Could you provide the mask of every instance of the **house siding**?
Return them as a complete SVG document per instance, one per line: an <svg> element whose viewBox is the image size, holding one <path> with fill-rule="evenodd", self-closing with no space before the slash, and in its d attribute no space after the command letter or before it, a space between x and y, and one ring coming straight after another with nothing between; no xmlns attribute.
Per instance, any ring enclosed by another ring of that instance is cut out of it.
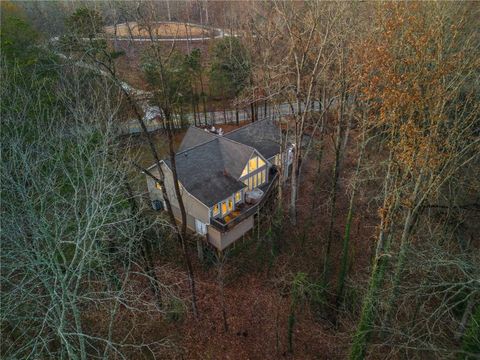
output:
<svg viewBox="0 0 480 360"><path fill-rule="evenodd" d="M241 222L227 232L223 233L218 230L212 226L208 226L208 241L219 250L223 250L237 240L243 235L247 232L253 228L254 222L254 216L252 215Z"/></svg>
<svg viewBox="0 0 480 360"><path fill-rule="evenodd" d="M180 190L187 215L187 226L195 232L195 218L206 224L210 224L209 210L206 206L190 194L184 189L181 188ZM170 169L166 165L162 163L163 174L165 175L164 182L167 192L175 217L179 220L181 219L181 214L173 183L173 175ZM151 177L147 176L147 185L149 192L151 201L158 200L163 201L163 192L155 187L155 182ZM152 173L157 176L159 176L158 170L152 168Z"/></svg>

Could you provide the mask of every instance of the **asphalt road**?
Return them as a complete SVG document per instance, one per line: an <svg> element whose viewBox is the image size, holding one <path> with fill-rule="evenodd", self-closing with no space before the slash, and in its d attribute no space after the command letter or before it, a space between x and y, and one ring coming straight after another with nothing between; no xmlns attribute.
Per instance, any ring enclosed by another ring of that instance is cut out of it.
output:
<svg viewBox="0 0 480 360"><path fill-rule="evenodd" d="M265 113L265 106L259 106L258 111L258 118L261 119L274 116L280 117L291 114L297 111L297 107L295 104L293 108L287 103L282 104L268 105ZM142 107L145 115L143 119L148 131L155 131L163 128L162 124L157 120L161 115L159 108L155 106L145 105ZM236 117L235 110L226 110L225 112L221 111L207 112L207 125L219 125L237 122ZM122 132L126 134L137 134L143 132L137 119L131 119L122 126ZM183 125L195 125L194 117L193 113L183 114ZM245 121L251 119L251 112L246 110L239 110L239 121ZM196 125L205 125L205 114L202 112L197 114ZM312 111L319 111L320 102L315 100ZM182 123L177 115L176 126L181 127Z"/></svg>

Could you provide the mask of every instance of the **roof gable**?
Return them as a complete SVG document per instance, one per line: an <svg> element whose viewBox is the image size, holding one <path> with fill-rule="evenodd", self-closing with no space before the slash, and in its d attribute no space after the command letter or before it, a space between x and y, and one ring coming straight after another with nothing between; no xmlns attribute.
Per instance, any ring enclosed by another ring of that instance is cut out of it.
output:
<svg viewBox="0 0 480 360"><path fill-rule="evenodd" d="M281 129L276 125L274 121L270 119L264 119L266 120L257 121L228 133L224 135L224 137L251 147L257 150L264 158L269 159L280 152L280 150L282 139Z"/></svg>
<svg viewBox="0 0 480 360"><path fill-rule="evenodd" d="M219 138L219 142L221 151L222 158L224 165L224 167L230 175L237 179L239 178L244 168L251 156L254 151L255 150L251 148L242 144L236 143L227 139Z"/></svg>
<svg viewBox="0 0 480 360"><path fill-rule="evenodd" d="M190 127L187 131L176 155L175 155L178 179L189 193L209 207L225 199L246 186L238 180L249 160L254 154L258 154L263 160L267 160L280 152L281 131L272 120L262 120L242 127L223 136L219 136L195 127ZM171 164L169 159L163 161L171 170Z"/></svg>
<svg viewBox="0 0 480 360"><path fill-rule="evenodd" d="M216 136L208 131L203 130L196 127L192 126L188 128L188 129L179 147L178 152L180 152L193 147L212 140L216 138Z"/></svg>
<svg viewBox="0 0 480 360"><path fill-rule="evenodd" d="M175 157L178 179L189 193L209 207L210 207L231 195L246 186L238 180L245 164L254 150L247 146L220 137L216 137L212 140L177 153ZM166 159L165 164L171 169L170 160Z"/></svg>

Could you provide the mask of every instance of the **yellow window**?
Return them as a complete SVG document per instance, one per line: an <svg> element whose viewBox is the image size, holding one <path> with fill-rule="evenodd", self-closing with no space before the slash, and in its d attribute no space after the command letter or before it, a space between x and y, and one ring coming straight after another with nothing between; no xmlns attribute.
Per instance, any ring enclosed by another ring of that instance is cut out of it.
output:
<svg viewBox="0 0 480 360"><path fill-rule="evenodd" d="M235 201L236 203L240 202L242 197L241 196L241 191L240 191L236 193L235 196Z"/></svg>
<svg viewBox="0 0 480 360"><path fill-rule="evenodd" d="M251 172L257 169L257 157L254 157L249 160L249 171Z"/></svg>
<svg viewBox="0 0 480 360"><path fill-rule="evenodd" d="M221 207L222 211L222 215L226 214L227 212L227 206L226 202L222 202Z"/></svg>
<svg viewBox="0 0 480 360"><path fill-rule="evenodd" d="M249 190L252 190L253 188L253 180L251 176L249 179L248 177L248 186Z"/></svg>
<svg viewBox="0 0 480 360"><path fill-rule="evenodd" d="M259 174L257 174L253 176L253 188L256 188L257 186L257 175Z"/></svg>
<svg viewBox="0 0 480 360"><path fill-rule="evenodd" d="M266 172L265 170L261 172L261 182L262 184L266 182Z"/></svg>
<svg viewBox="0 0 480 360"><path fill-rule="evenodd" d="M233 210L233 201L234 200L230 199L228 201L228 210L231 211Z"/></svg>
<svg viewBox="0 0 480 360"><path fill-rule="evenodd" d="M156 189L161 190L162 190L161 184L158 182L156 182L155 185Z"/></svg>
<svg viewBox="0 0 480 360"><path fill-rule="evenodd" d="M259 168L265 165L265 163L262 159L258 157L258 168Z"/></svg>
<svg viewBox="0 0 480 360"><path fill-rule="evenodd" d="M241 175L241 177L245 177L244 176L248 175L248 165L246 166L245 167Z"/></svg>
<svg viewBox="0 0 480 360"><path fill-rule="evenodd" d="M213 207L213 214L214 216L218 215L219 211L219 207L218 204L215 204Z"/></svg>

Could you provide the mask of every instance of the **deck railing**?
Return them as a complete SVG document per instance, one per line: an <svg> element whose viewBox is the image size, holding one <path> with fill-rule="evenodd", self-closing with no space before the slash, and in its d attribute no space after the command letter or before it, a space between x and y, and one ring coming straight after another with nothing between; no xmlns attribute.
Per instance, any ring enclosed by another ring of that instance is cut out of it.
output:
<svg viewBox="0 0 480 360"><path fill-rule="evenodd" d="M273 178L267 185L264 191L264 194L260 200L260 201L250 207L241 213L237 216L227 222L222 222L217 219L213 218L211 220L211 225L222 232L228 231L233 227L247 218L254 214L263 206L267 199L269 194L276 184L278 184L279 174L280 173L276 172Z"/></svg>

